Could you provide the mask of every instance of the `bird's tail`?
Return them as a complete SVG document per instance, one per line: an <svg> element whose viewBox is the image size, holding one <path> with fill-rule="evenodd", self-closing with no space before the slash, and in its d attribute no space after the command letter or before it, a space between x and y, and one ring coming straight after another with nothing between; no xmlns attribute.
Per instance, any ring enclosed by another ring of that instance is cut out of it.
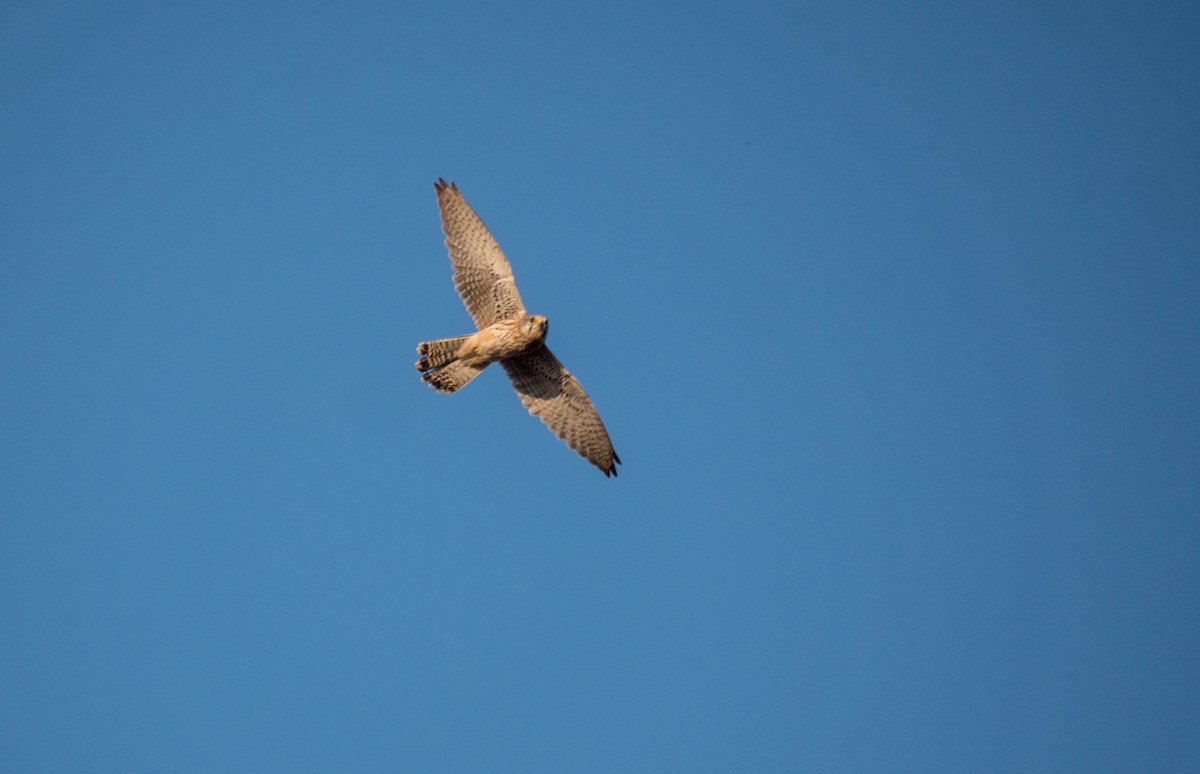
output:
<svg viewBox="0 0 1200 774"><path fill-rule="evenodd" d="M423 380L439 392L450 393L459 390L477 376L488 364L469 365L458 359L458 352L466 336L457 337L419 343L417 350L422 357L415 364Z"/></svg>
<svg viewBox="0 0 1200 774"><path fill-rule="evenodd" d="M416 368L422 372L435 368L441 367L457 359L457 354L467 336L456 337L418 343L417 351L422 357L416 362Z"/></svg>

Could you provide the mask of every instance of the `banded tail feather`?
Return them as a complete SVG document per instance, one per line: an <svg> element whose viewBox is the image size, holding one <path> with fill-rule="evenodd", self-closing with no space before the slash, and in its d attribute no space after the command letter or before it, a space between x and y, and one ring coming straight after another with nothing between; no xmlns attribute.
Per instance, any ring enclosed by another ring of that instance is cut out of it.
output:
<svg viewBox="0 0 1200 774"><path fill-rule="evenodd" d="M458 360L458 353L467 336L462 336L419 343L417 352L422 356L415 365L423 380L437 391L450 394L460 389L477 376L488 365L470 365Z"/></svg>

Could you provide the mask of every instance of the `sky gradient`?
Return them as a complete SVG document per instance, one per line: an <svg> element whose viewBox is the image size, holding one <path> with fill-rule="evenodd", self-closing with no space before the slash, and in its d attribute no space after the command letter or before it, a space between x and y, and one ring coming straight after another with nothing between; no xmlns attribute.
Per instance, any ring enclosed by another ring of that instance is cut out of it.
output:
<svg viewBox="0 0 1200 774"><path fill-rule="evenodd" d="M503 4L113 4L7 3L0 21L0 769L97 772L322 771L1179 771L1200 769L1200 70L1200 12L1195 4L723 3ZM608 480L527 415L498 367L453 396L435 395L412 369L417 341L469 332L472 324L454 292L431 183L453 178L507 251L528 309L551 319L549 345L589 390L625 464Z"/></svg>

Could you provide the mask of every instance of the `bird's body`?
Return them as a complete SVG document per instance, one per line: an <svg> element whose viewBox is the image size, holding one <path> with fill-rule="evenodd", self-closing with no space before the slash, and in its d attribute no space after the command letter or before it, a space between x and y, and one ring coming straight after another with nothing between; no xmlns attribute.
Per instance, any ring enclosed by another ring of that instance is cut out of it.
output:
<svg viewBox="0 0 1200 774"><path fill-rule="evenodd" d="M421 342L417 349L421 357L415 364L423 380L440 392L451 393L461 389L493 362L501 362L526 408L545 422L552 431L608 475L616 475L619 460L600 417L577 379L557 360L544 343L548 330L547 318L527 313L519 295L510 265L492 235L463 197L456 185L440 179L435 185L449 252L455 271L455 284L479 330L465 336Z"/></svg>
<svg viewBox="0 0 1200 774"><path fill-rule="evenodd" d="M546 318L534 315L526 315L526 317L500 321L473 334L455 338L421 343L418 348L419 354L427 354L427 350L436 350L441 342L453 342L455 347L453 351L454 357L470 365L484 366L525 352L545 339L548 326ZM433 364L429 358L424 358L425 365ZM418 369L424 371L428 370L419 364Z"/></svg>

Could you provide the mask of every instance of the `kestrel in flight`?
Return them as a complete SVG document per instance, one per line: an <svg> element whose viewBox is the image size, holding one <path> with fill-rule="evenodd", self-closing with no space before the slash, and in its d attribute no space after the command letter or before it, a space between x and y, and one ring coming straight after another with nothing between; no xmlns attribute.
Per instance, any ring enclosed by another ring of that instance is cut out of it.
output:
<svg viewBox="0 0 1200 774"><path fill-rule="evenodd" d="M620 462L599 415L579 381L557 359L545 345L549 322L544 316L528 314L520 297L510 264L490 231L464 198L456 185L440 178L435 185L449 255L453 265L455 285L479 331L468 335L424 342L416 348L421 357L415 364L423 380L439 392L452 393L466 385L491 363L500 361L525 407L559 437L608 476L615 476Z"/></svg>

